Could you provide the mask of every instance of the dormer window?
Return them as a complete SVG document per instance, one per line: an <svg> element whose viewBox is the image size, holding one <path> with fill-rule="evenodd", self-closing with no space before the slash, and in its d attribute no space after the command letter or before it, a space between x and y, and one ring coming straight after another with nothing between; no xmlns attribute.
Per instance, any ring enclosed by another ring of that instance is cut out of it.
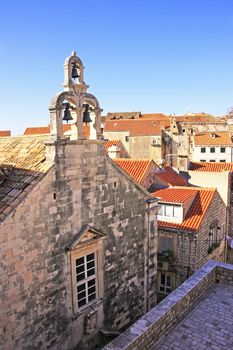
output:
<svg viewBox="0 0 233 350"><path fill-rule="evenodd" d="M180 218L181 216L181 211L182 207L179 205L173 205L165 204L161 204L160 208L158 212L158 215L169 218Z"/></svg>

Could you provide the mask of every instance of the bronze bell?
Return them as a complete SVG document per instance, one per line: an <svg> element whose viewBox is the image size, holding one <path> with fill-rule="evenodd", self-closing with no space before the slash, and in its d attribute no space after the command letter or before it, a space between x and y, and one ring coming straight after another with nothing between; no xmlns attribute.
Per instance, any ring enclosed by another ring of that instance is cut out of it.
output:
<svg viewBox="0 0 233 350"><path fill-rule="evenodd" d="M72 69L71 76L74 80L75 79L80 77L78 73L78 67L76 63L77 62L72 62Z"/></svg>
<svg viewBox="0 0 233 350"><path fill-rule="evenodd" d="M68 123L68 121L73 120L73 119L72 117L69 109L70 105L69 103L65 103L65 107L63 119L65 121Z"/></svg>
<svg viewBox="0 0 233 350"><path fill-rule="evenodd" d="M84 104L83 106L85 109L83 113L83 123L87 123L85 124L92 122L91 117L90 119L89 106L88 104Z"/></svg>

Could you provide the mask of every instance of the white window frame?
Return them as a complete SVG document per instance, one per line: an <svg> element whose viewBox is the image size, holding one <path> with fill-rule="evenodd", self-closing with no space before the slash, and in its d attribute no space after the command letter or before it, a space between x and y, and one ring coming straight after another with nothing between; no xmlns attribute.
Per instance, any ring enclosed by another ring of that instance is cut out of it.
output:
<svg viewBox="0 0 233 350"><path fill-rule="evenodd" d="M172 291L172 278L171 274L165 272L161 272L159 278L159 292L165 294L170 294ZM163 276L165 277L162 277ZM169 281L171 282L168 282Z"/></svg>
<svg viewBox="0 0 233 350"><path fill-rule="evenodd" d="M79 309L88 305L92 303L98 299L98 288L97 281L98 283L97 272L97 259L96 252L91 252L75 259L76 271L75 273L76 277L76 293L77 305ZM79 265L77 266L77 261L80 261ZM82 264L80 260L84 260ZM78 267L81 271L77 271Z"/></svg>

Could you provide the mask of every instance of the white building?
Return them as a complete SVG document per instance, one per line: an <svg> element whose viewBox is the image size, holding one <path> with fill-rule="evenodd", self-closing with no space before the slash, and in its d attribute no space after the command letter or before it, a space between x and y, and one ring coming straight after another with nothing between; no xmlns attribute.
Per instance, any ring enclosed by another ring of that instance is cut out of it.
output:
<svg viewBox="0 0 233 350"><path fill-rule="evenodd" d="M207 132L205 133L200 133L193 136L193 143L192 145L193 149L192 156L192 160L198 162L233 162L233 144L231 134L228 132Z"/></svg>

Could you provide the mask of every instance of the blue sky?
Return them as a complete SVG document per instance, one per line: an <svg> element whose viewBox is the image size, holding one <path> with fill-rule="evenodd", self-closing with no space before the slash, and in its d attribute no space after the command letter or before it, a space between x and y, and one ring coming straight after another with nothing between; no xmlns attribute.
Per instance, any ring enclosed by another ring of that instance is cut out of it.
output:
<svg viewBox="0 0 233 350"><path fill-rule="evenodd" d="M87 0L83 1L39 0L9 0L1 3L0 27L0 56L1 74L0 85L1 107L1 120L0 129L11 129L14 135L22 133L27 126L47 125L49 121L48 107L52 96L62 90L64 60L74 49L85 65L85 82L90 85L89 92L95 94L99 100L104 113L116 111L162 112L168 114L182 114L188 111L195 112L204 112L219 115L225 114L233 104L233 0Z"/></svg>

